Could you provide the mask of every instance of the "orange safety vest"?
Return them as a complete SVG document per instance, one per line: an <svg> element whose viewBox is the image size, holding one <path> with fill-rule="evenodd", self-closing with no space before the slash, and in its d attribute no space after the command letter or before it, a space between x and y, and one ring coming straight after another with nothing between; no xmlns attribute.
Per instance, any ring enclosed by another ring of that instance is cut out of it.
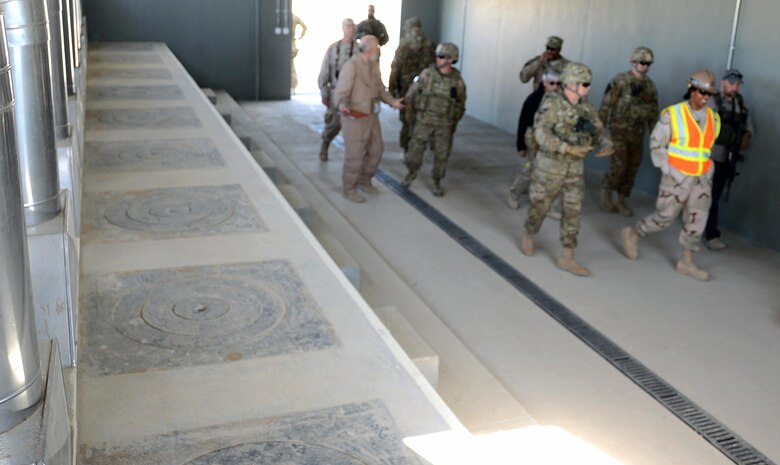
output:
<svg viewBox="0 0 780 465"><path fill-rule="evenodd" d="M688 176L699 176L709 171L711 163L710 156L712 147L719 134L721 125L720 116L706 105L707 118L703 132L699 126L693 116L689 107L684 101L665 109L670 113L672 134L667 149L669 165Z"/></svg>

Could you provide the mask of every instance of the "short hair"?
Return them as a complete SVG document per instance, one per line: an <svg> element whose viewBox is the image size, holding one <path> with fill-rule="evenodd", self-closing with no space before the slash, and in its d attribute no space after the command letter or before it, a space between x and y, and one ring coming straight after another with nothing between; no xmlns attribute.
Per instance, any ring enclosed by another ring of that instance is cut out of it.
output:
<svg viewBox="0 0 780 465"><path fill-rule="evenodd" d="M354 27L355 25L354 20L350 18L346 18L342 20L342 26L348 25Z"/></svg>
<svg viewBox="0 0 780 465"><path fill-rule="evenodd" d="M560 75L556 70L552 69L547 69L549 70L545 71L542 77L543 81L547 81L547 82L560 79Z"/></svg>

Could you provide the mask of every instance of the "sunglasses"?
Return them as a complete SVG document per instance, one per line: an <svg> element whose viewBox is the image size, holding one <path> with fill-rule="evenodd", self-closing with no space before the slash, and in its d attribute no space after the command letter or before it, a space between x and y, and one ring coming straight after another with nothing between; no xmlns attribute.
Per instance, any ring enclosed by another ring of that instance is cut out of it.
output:
<svg viewBox="0 0 780 465"><path fill-rule="evenodd" d="M653 62L651 61L639 61L638 63L641 65L649 66L653 64Z"/></svg>
<svg viewBox="0 0 780 465"><path fill-rule="evenodd" d="M449 55L439 54L435 56L437 57L435 58L443 59L452 58Z"/></svg>
<svg viewBox="0 0 780 465"><path fill-rule="evenodd" d="M581 83L581 86L586 88L590 87L591 83L589 82L585 82L587 83Z"/></svg>
<svg viewBox="0 0 780 465"><path fill-rule="evenodd" d="M548 85L553 86L558 86L560 85L560 81L545 81Z"/></svg>
<svg viewBox="0 0 780 465"><path fill-rule="evenodd" d="M546 47L547 52L548 51L555 52L559 52L560 50L561 49L557 48Z"/></svg>
<svg viewBox="0 0 780 465"><path fill-rule="evenodd" d="M706 97L710 97L716 94L703 90L699 89L695 89L699 94Z"/></svg>

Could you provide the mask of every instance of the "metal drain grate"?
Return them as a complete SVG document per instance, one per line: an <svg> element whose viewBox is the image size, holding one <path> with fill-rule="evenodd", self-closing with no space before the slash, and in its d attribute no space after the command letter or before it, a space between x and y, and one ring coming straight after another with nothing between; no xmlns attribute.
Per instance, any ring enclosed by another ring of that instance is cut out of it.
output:
<svg viewBox="0 0 780 465"><path fill-rule="evenodd" d="M776 465L772 461L693 402L633 357L538 286L468 233L414 193L404 188L384 170L379 169L376 176L379 180L475 256L481 260L547 313L594 350L683 421L731 460L738 465Z"/></svg>

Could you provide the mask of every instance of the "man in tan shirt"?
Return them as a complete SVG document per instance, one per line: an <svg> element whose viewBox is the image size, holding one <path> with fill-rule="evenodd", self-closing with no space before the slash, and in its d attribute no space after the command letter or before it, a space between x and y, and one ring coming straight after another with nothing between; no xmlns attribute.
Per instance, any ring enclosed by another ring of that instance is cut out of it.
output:
<svg viewBox="0 0 780 465"><path fill-rule="evenodd" d="M381 160L384 146L378 116L381 100L397 109L403 108L403 99L394 99L385 87L382 81L378 63L380 53L379 42L375 36L367 35L361 38L359 44L359 53L343 65L334 94L335 102L340 111L345 145L345 155L343 171L343 194L346 199L360 204L366 200L364 196L357 192L358 188L370 193L376 193L377 189L370 183Z"/></svg>

